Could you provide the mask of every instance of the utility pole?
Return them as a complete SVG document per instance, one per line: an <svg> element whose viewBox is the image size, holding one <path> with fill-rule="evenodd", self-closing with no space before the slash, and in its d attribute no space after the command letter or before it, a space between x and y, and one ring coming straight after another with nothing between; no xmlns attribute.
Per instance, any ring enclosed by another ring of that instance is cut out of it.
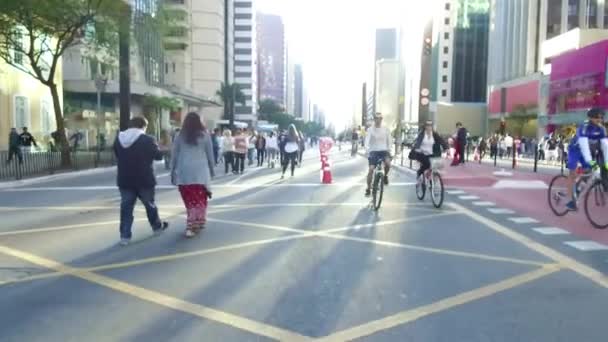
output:
<svg viewBox="0 0 608 342"><path fill-rule="evenodd" d="M119 32L119 83L120 121L120 130L123 131L127 129L131 114L130 91L130 42L131 20L131 7L126 3L124 12L120 19Z"/></svg>

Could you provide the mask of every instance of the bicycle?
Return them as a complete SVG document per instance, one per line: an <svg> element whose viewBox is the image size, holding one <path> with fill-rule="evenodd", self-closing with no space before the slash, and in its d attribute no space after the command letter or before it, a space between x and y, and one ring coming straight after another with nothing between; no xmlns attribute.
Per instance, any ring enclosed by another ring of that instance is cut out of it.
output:
<svg viewBox="0 0 608 342"><path fill-rule="evenodd" d="M375 210L379 210L382 202L384 189L384 160L379 160L376 164L373 172L372 179L372 189L370 206Z"/></svg>
<svg viewBox="0 0 608 342"><path fill-rule="evenodd" d="M420 177L424 177L422 181L417 181L416 186L416 195L419 200L424 200L427 187L430 191L431 200L435 208L439 209L442 205L445 193L443 181L439 170L443 168L443 162L442 158L430 158L431 168L425 171L425 173Z"/></svg>
<svg viewBox="0 0 608 342"><path fill-rule="evenodd" d="M582 168L580 167L575 171L579 176L575 183L574 192L574 201L578 204L581 195L586 191L584 202L584 208L585 214L589 222L597 229L604 229L608 228L608 188L602 170L598 167L591 172L583 173ZM556 216L564 216L570 211L564 206L570 200L567 194L568 181L566 176L562 175L557 175L551 180L548 191L548 198L549 206ZM601 218L595 218L591 211L590 206L594 204L599 207L599 212L604 221L600 222ZM559 207L563 204L563 208Z"/></svg>

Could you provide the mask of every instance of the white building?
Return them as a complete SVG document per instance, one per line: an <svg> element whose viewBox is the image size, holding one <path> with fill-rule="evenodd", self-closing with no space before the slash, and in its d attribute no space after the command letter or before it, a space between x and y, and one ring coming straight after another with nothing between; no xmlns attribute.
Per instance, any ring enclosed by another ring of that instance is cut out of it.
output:
<svg viewBox="0 0 608 342"><path fill-rule="evenodd" d="M376 62L376 72L375 107L377 112L381 112L383 115L385 125L390 128L395 128L399 122L399 118L400 80L400 60L387 60L383 59Z"/></svg>
<svg viewBox="0 0 608 342"><path fill-rule="evenodd" d="M257 81L257 63L256 40L256 13L253 0L234 0L234 58L233 62L234 68L234 82L240 85L246 98L245 105L237 103L235 107L235 119L255 123L257 119L258 96Z"/></svg>

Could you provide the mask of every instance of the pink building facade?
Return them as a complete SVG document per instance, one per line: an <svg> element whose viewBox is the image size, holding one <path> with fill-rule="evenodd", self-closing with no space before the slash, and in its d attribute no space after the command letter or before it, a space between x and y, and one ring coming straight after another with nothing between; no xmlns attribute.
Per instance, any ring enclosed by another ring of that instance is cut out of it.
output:
<svg viewBox="0 0 608 342"><path fill-rule="evenodd" d="M547 113L549 117L549 123L558 124L576 123L584 120L586 111L592 107L601 107L608 110L608 92L606 75L608 58L608 39L589 46L557 56L552 59Z"/></svg>

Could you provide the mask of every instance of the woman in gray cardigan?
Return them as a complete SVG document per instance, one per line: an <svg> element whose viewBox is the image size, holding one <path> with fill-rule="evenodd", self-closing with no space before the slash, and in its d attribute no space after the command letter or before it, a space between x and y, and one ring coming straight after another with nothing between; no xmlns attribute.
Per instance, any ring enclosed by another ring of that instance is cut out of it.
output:
<svg viewBox="0 0 608 342"><path fill-rule="evenodd" d="M185 118L182 129L173 144L171 167L171 175L172 183L178 187L187 210L187 227L185 233L187 237L193 237L203 229L206 222L206 212L208 200L211 196L210 181L215 176L214 171L215 164L211 138L202 124L200 116L196 113L189 113Z"/></svg>

